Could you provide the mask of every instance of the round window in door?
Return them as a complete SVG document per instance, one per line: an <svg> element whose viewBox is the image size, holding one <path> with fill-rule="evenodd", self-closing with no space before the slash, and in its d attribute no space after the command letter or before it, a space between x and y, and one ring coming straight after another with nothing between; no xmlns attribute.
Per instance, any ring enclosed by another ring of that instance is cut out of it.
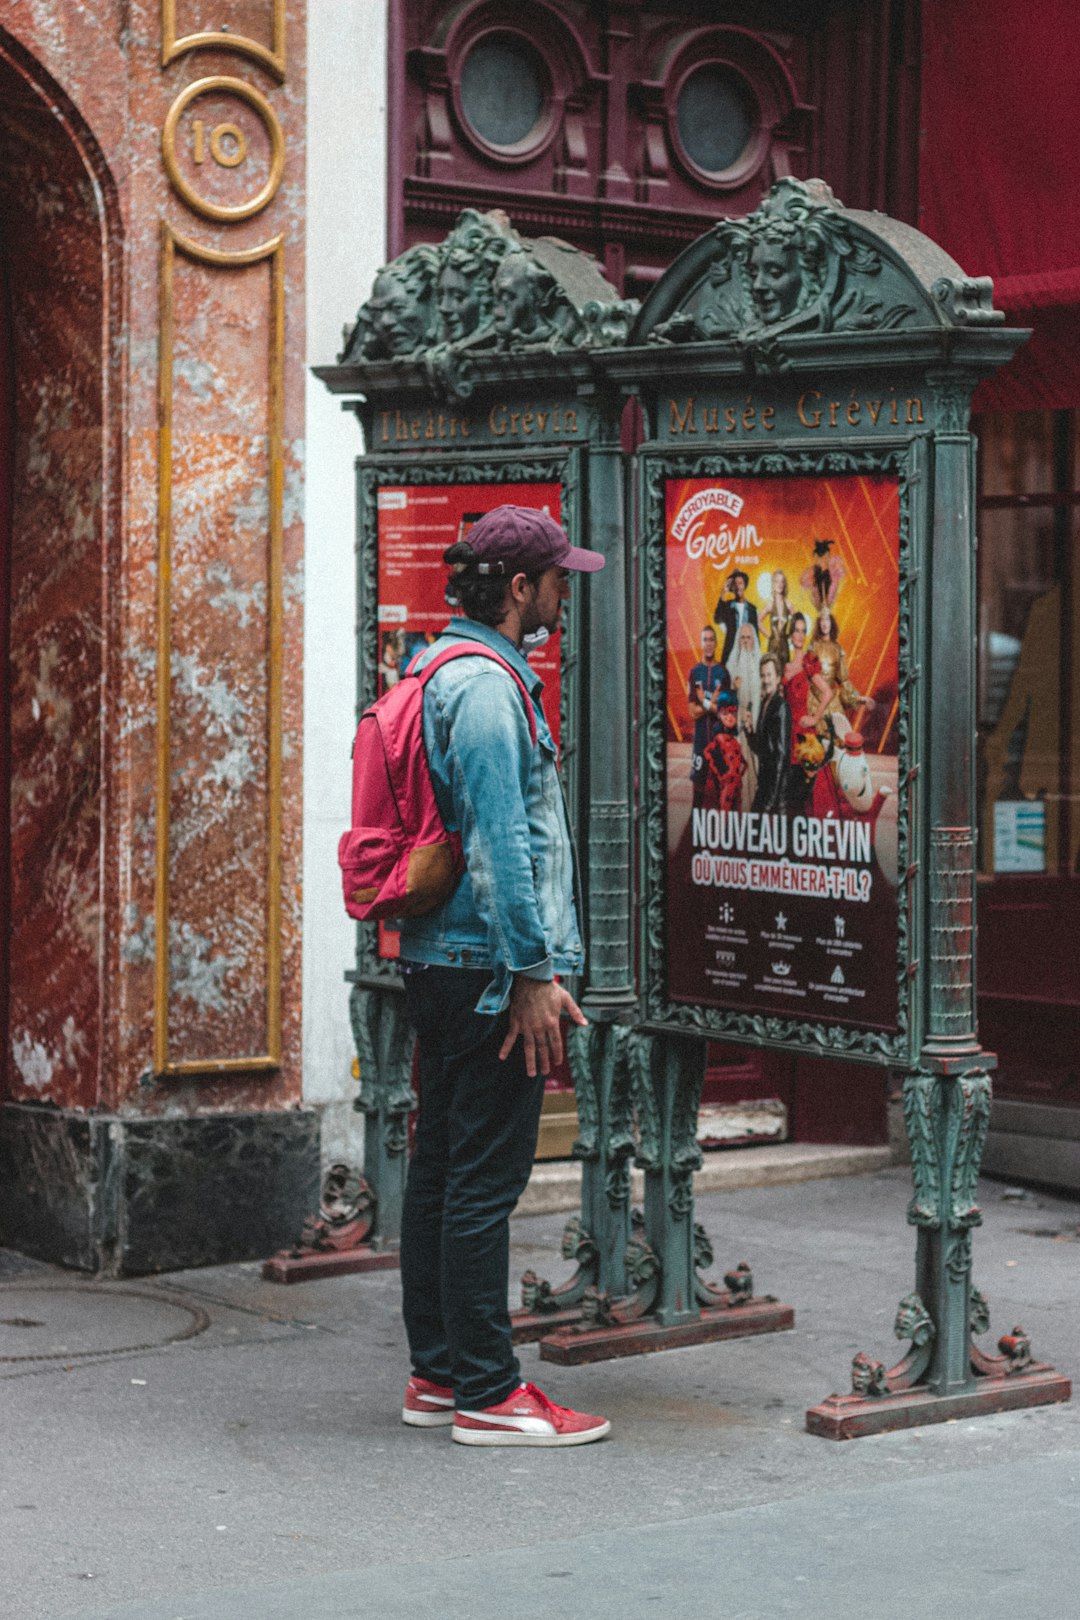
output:
<svg viewBox="0 0 1080 1620"><path fill-rule="evenodd" d="M550 122L551 78L545 61L533 44L522 35L502 30L484 34L469 48L461 68L459 87L460 111L471 135L490 153L508 160L530 156L543 141Z"/></svg>
<svg viewBox="0 0 1080 1620"><path fill-rule="evenodd" d="M713 184L729 184L742 178L750 161L756 161L762 120L758 100L746 78L726 63L710 59L693 67L677 87L671 122L676 148L695 176Z"/></svg>

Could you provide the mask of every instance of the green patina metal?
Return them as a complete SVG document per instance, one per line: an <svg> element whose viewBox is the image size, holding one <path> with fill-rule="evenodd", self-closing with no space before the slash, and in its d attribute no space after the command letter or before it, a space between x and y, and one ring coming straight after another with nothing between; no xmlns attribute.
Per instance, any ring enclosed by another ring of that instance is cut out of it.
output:
<svg viewBox="0 0 1080 1620"><path fill-rule="evenodd" d="M713 1251L694 1215L695 1128L707 1037L872 1063L900 1074L914 1163L909 1220L917 1227L916 1289L901 1301L894 1330L910 1349L894 1368L859 1353L852 1389L807 1415L811 1429L839 1436L971 1410L1065 1398L1066 1384L1032 1362L1028 1337L1018 1328L987 1357L971 1341L988 1327L988 1306L971 1283L971 1239L994 1060L977 1043L974 988L974 445L968 417L973 388L1025 340L993 308L990 281L970 278L933 243L897 220L844 209L820 181L781 180L748 219L721 221L678 257L639 311L618 298L592 261L559 243L520 238L503 214L466 211L443 244L414 247L384 269L350 329L339 362L316 373L358 413L368 452L358 460L359 610L358 697L361 707L377 694L378 491L385 485L558 482L571 537L605 553L607 568L579 586L564 641L561 718L571 811L582 855L589 966L577 991L592 1023L569 1041L580 1123L582 1211L566 1228L562 1256L577 1269L561 1286L527 1274L523 1296L531 1318L579 1311L580 1356L562 1329L556 1360L632 1352L598 1346L601 1340L657 1348L707 1321L729 1320L714 1336L790 1325L790 1310L755 1298L746 1262L726 1273L723 1290L700 1276ZM809 479L853 475L898 484L896 1015L882 1022L765 1013L669 993L666 891L664 485L677 478ZM379 1141L397 1140L407 1074L385 1047L391 1029L405 1045L398 976L361 926L351 978L370 1120ZM371 1164L382 1207L398 1208L405 1155L387 1150ZM640 401L647 435L629 466L619 439L628 398ZM645 1173L644 1213L630 1208L630 1160ZM989 1392L982 1407L954 1408L978 1388Z"/></svg>
<svg viewBox="0 0 1080 1620"><path fill-rule="evenodd" d="M568 1228L562 1251L578 1270L559 1287L528 1273L522 1282L526 1310L538 1317L579 1306L588 1286L622 1293L630 1231L628 1156L632 1150L625 1020L636 1006L632 966L629 669L628 581L620 427L623 396L596 373L596 356L625 338L638 306L621 300L592 260L562 242L521 238L503 213L465 210L444 243L414 247L378 273L371 297L361 306L336 365L316 369L322 381L351 404L362 424L367 452L357 463L358 598L357 711L378 696L378 495L385 486L559 484L562 520L573 541L603 552L608 564L598 576L578 582L563 627L560 707L562 772L581 858L589 950L587 978L574 988L591 1021L584 1040L569 1045L582 1134L574 1153L583 1160L584 1188L581 1218ZM375 929L359 926L352 983L357 994L397 1005L401 982L393 962L380 958ZM380 1208L399 1209L405 1163L385 1158L375 1167ZM377 1069L366 1083L372 1098L394 1082ZM582 656L592 647L608 649L602 660Z"/></svg>
<svg viewBox="0 0 1080 1620"><path fill-rule="evenodd" d="M555 238L526 239L519 236L502 210L481 213L466 208L448 237L440 245L416 245L377 273L371 297L360 308L354 325L346 330L340 364L368 368L381 361L392 362L399 375L411 364L427 387L464 400L493 373L486 361L504 355L544 357L604 347L624 340L638 306L620 299L593 259Z"/></svg>
<svg viewBox="0 0 1080 1620"><path fill-rule="evenodd" d="M350 993L350 1022L359 1063L361 1089L353 1107L365 1116L363 1175L375 1194L375 1225L369 1239L376 1248L398 1247L400 1236L409 1115L416 1101L411 1085L413 1040L405 1020L401 997L386 995L355 982Z"/></svg>
<svg viewBox="0 0 1080 1620"><path fill-rule="evenodd" d="M984 1405L1009 1404L997 1381L1031 1372L1030 1345L1020 1329L1001 1341L1002 1356L989 1359L972 1346L971 1334L988 1326L985 1300L971 1289L972 1229L980 1221L975 1188L989 1117L993 1057L979 1047L975 1018L974 768L975 622L974 441L969 430L970 399L978 380L1010 357L1026 334L1005 329L988 280L971 280L931 242L898 221L843 209L822 183L783 180L749 219L720 222L677 260L646 302L626 347L608 357L605 369L641 397L650 433L637 458L642 521L637 539L638 592L642 604L639 710L642 1015L660 1047L682 1048L690 1032L877 1063L900 1071L913 1160L914 1192L908 1218L917 1227L916 1290L901 1302L894 1330L911 1348L893 1369L861 1353L852 1367L853 1392L808 1414L816 1432L842 1434L932 1418L924 1406L896 1417L897 1402L986 1394ZM665 738L664 493L667 479L688 477L813 478L843 474L892 475L899 480L898 759L897 1017L884 1027L743 1012L739 1008L672 1000L667 985ZM878 1423L863 1410L884 1399L891 1413Z"/></svg>

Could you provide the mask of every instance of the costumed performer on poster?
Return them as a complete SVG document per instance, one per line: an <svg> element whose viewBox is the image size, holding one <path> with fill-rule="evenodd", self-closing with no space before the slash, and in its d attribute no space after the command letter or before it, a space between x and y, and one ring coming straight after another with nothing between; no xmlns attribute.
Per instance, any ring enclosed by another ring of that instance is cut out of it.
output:
<svg viewBox="0 0 1080 1620"><path fill-rule="evenodd" d="M688 679L687 699L690 714L694 722L691 769L694 807L701 807L708 772L705 760L706 749L719 730L716 705L721 693L731 689L727 668L716 659L717 639L715 630L707 625L700 633L702 660L691 668Z"/></svg>
<svg viewBox="0 0 1080 1620"><path fill-rule="evenodd" d="M762 616L762 627L767 637L767 651L773 653L779 661L782 671L790 657L790 630L795 611L788 597L788 580L783 570L775 570L771 576L771 591L770 604Z"/></svg>
<svg viewBox="0 0 1080 1620"><path fill-rule="evenodd" d="M839 554L832 556L833 540L819 537L813 544L813 560L800 576L800 584L810 597L816 612L833 607L842 584L847 574L847 569Z"/></svg>
<svg viewBox="0 0 1080 1620"><path fill-rule="evenodd" d="M750 624L745 624L738 632L735 649L728 670L737 701L740 726L739 732L745 767L742 783L740 808L745 811L749 810L755 796L757 785L757 761L748 736L756 728L761 701L760 653L756 635Z"/></svg>
<svg viewBox="0 0 1080 1620"><path fill-rule="evenodd" d="M757 760L757 785L751 808L754 813L789 813L792 809L792 788L795 772L791 764L792 715L781 681L781 670L776 654L767 653L760 661L761 702L756 722L747 734Z"/></svg>
<svg viewBox="0 0 1080 1620"><path fill-rule="evenodd" d="M811 802L811 813L816 816L841 815L841 796L831 761L837 742L843 743L852 727L851 716L860 706L871 713L876 706L872 698L859 693L850 679L846 655L839 642L840 631L829 607L823 605L818 614L814 634L804 658L814 658L831 693L828 702L814 704L808 715L825 749L826 761L815 777Z"/></svg>
<svg viewBox="0 0 1080 1620"><path fill-rule="evenodd" d="M727 666L733 651L737 634L744 624L749 623L757 636L758 628L758 619L756 606L748 600L746 594L749 584L749 577L743 570L737 569L727 578L713 615L714 622L723 630L724 636L721 663ZM727 597L724 593L729 591L733 594Z"/></svg>
<svg viewBox="0 0 1080 1620"><path fill-rule="evenodd" d="M816 730L822 736L830 725L837 739L843 740L851 726L850 715L861 706L872 713L876 706L872 697L859 693L851 682L846 655L840 643L840 628L828 607L820 611L805 656L816 660L823 678L830 690L830 697L824 704L815 706L812 716Z"/></svg>
<svg viewBox="0 0 1080 1620"><path fill-rule="evenodd" d="M793 615L790 632L790 657L783 669L783 688L791 716L789 801L793 813L801 810L810 792L810 785L816 770L824 760L824 749L815 734L815 714L832 700L832 691L823 676L819 659L806 645L807 617L800 612ZM815 708L811 714L812 697Z"/></svg>
<svg viewBox="0 0 1080 1620"><path fill-rule="evenodd" d="M706 749L705 760L707 773L705 801L710 807L715 807L722 811L731 811L739 808L741 785L746 767L739 735L739 710L735 694L729 689L720 693L717 700L717 711L720 729Z"/></svg>

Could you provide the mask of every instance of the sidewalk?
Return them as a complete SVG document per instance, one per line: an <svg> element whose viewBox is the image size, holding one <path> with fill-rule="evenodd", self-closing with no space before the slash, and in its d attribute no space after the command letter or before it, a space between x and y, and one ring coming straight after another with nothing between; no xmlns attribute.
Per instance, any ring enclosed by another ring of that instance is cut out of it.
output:
<svg viewBox="0 0 1080 1620"><path fill-rule="evenodd" d="M914 1235L904 1222L909 1173L896 1168L866 1176L702 1195L697 1210L716 1246L718 1272L747 1258L759 1286L796 1306L795 1332L574 1369L548 1367L526 1346L522 1369L559 1399L612 1417L611 1439L573 1452L474 1451L452 1445L446 1431L409 1431L397 1420L405 1367L395 1272L277 1288L243 1265L126 1284L93 1284L42 1267L0 1275L0 1354L57 1354L58 1359L0 1363L0 1531L7 1556L0 1613L14 1620L390 1620L561 1620L719 1615L732 1620L799 1614L801 1620L909 1620L913 1612L964 1620L1021 1610L1027 1620L1057 1620L1073 1611L1080 1574L1080 1405L1039 1409L841 1444L805 1435L804 1408L845 1384L856 1348L895 1360L891 1326L897 1299L911 1288ZM1038 1356L1076 1375L1080 1205L1040 1195L1013 1203L984 1183L985 1228L975 1234L976 1280L992 1304L992 1338L1022 1322ZM515 1221L513 1265L560 1277L560 1214Z"/></svg>

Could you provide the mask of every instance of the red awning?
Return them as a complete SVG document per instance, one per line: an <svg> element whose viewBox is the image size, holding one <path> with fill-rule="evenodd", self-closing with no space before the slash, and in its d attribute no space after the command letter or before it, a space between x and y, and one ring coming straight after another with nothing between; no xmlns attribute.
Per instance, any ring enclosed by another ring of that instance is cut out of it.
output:
<svg viewBox="0 0 1080 1620"><path fill-rule="evenodd" d="M923 62L921 83L920 228L952 254L969 274L993 276L996 302L1015 324L1035 327L1033 339L1002 372L981 387L976 398L978 408L1033 409L1080 407L1080 167L1076 161L1074 128L1080 80L1080 11L1075 0L1041 0L1037 6L1020 7L1012 0L922 0Z"/></svg>

